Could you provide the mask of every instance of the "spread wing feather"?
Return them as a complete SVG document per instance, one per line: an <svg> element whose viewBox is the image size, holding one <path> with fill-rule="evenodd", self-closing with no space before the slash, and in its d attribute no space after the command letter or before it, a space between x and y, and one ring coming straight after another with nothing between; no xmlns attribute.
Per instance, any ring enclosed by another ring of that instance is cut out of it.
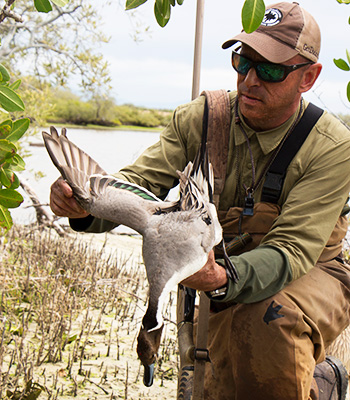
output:
<svg viewBox="0 0 350 400"><path fill-rule="evenodd" d="M101 196L105 192L107 187L123 190L131 194L151 202L158 202L157 207L152 206L150 209L159 210L159 212L169 212L178 209L178 202L164 202L147 189L136 184L119 179L109 175L103 170L95 160L68 139L66 135L66 129L63 128L60 136L54 127L50 127L50 134L43 132L44 142L51 159L60 172L62 176L69 184L72 188L77 201L83 206L92 202L92 195L96 198Z"/></svg>

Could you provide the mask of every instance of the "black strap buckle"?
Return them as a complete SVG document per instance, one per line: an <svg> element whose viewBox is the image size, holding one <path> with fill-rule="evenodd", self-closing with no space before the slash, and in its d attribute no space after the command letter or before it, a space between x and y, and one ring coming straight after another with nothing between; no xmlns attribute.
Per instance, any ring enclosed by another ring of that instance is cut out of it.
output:
<svg viewBox="0 0 350 400"><path fill-rule="evenodd" d="M263 185L262 201L276 203L278 200L280 196L282 189L284 178L284 174L269 172L267 172L266 175L264 186Z"/></svg>

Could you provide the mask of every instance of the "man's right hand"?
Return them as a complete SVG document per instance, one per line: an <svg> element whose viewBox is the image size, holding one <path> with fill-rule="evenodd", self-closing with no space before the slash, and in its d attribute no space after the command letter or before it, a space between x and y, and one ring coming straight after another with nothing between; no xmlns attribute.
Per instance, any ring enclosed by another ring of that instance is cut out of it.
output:
<svg viewBox="0 0 350 400"><path fill-rule="evenodd" d="M73 191L66 181L64 181L61 177L53 183L51 187L50 198L50 207L54 214L58 216L72 218L82 218L86 217L90 214L84 210L77 202L73 196Z"/></svg>

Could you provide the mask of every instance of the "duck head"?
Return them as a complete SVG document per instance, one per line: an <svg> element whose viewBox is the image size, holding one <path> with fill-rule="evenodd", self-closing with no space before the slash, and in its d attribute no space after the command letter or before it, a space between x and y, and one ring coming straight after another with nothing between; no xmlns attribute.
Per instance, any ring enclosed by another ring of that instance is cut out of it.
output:
<svg viewBox="0 0 350 400"><path fill-rule="evenodd" d="M154 365L156 360L157 354L160 344L161 336L163 328L163 325L159 328L149 330L142 326L139 333L138 337L137 352L139 358L141 362L144 367L144 373L143 382L145 386L150 387L153 383L154 369Z"/></svg>

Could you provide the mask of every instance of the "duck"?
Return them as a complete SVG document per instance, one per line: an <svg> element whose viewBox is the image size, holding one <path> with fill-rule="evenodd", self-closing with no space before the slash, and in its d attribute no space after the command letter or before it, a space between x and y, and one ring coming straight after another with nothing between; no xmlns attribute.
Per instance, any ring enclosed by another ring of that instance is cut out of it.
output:
<svg viewBox="0 0 350 400"><path fill-rule="evenodd" d="M213 169L209 161L205 140L202 141L194 161L189 161L183 171L177 171L179 178L179 199L175 201L163 201L148 190L136 184L119 179L105 172L95 160L67 138L67 130L63 127L60 135L54 126L50 126L50 133L42 132L44 144L51 159L65 181L71 186L75 198L82 208L96 218L108 220L118 225L125 225L142 235L142 254L149 286L148 305L143 318L137 341L137 354L144 368L143 383L148 387L153 384L154 368L160 343L164 320L161 312L170 292L178 284L201 269L207 261L209 252L216 246L221 244L224 250L225 267L228 274L234 281L238 281L238 275L225 250L222 232L213 200Z"/></svg>

